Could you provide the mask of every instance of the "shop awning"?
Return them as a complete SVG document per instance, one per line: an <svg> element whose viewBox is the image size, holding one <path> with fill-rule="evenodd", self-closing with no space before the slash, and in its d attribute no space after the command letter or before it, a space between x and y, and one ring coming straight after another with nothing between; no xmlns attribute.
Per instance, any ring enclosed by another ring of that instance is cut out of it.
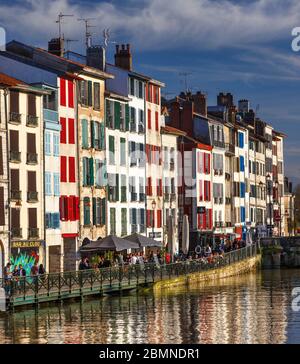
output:
<svg viewBox="0 0 300 364"><path fill-rule="evenodd" d="M122 251L130 249L139 249L139 245L137 243L112 235L111 235L96 241L92 241L88 244L84 246L81 247L80 251L83 252L104 251L110 250L111 251Z"/></svg>

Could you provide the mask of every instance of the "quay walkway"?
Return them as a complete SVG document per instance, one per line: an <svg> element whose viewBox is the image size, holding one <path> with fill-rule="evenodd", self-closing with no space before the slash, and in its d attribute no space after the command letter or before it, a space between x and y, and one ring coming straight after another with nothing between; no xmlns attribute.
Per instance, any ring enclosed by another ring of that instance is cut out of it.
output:
<svg viewBox="0 0 300 364"><path fill-rule="evenodd" d="M211 269L221 268L257 255L258 249L256 245L253 245L226 253L222 256L215 257L209 261L205 259L190 260L168 264L140 264L91 270L46 274L41 276L27 277L14 277L9 281L0 280L0 287L5 288L6 294L6 310L12 310L16 307L33 305L38 306L39 304L47 302L64 301L68 299L82 299L85 297L95 295L101 296L107 294L118 293L149 286L162 281L195 273L207 271Z"/></svg>

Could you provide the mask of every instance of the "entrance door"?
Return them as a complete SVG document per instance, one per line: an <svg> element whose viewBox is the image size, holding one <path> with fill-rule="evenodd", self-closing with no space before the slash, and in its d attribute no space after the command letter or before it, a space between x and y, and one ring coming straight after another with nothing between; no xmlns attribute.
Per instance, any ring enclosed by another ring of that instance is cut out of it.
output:
<svg viewBox="0 0 300 364"><path fill-rule="evenodd" d="M61 247L59 246L50 246L49 249L49 273L59 273L61 270Z"/></svg>
<svg viewBox="0 0 300 364"><path fill-rule="evenodd" d="M64 238L64 272L73 271L77 270L76 269L76 243L75 238Z"/></svg>

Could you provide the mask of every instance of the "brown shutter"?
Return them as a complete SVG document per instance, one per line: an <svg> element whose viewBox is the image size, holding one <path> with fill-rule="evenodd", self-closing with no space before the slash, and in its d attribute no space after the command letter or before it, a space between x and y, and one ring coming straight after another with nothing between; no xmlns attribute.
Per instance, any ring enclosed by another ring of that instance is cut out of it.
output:
<svg viewBox="0 0 300 364"><path fill-rule="evenodd" d="M28 192L36 192L36 172L34 171L28 171Z"/></svg>
<svg viewBox="0 0 300 364"><path fill-rule="evenodd" d="M35 116L36 116L36 96L33 94L28 94L28 115Z"/></svg>
<svg viewBox="0 0 300 364"><path fill-rule="evenodd" d="M4 203L4 187L0 187L0 226L4 226L5 224L5 214L4 210L5 212Z"/></svg>
<svg viewBox="0 0 300 364"><path fill-rule="evenodd" d="M19 112L19 92L17 91L10 91L10 112L20 113Z"/></svg>
<svg viewBox="0 0 300 364"><path fill-rule="evenodd" d="M36 152L36 138L35 134L29 133L27 133L27 153L30 153L35 154Z"/></svg>
<svg viewBox="0 0 300 364"><path fill-rule="evenodd" d="M10 130L10 151L20 152L19 151L19 132L15 130Z"/></svg>
<svg viewBox="0 0 300 364"><path fill-rule="evenodd" d="M18 191L19 191L19 170L15 169L11 169L11 190Z"/></svg>
<svg viewBox="0 0 300 364"><path fill-rule="evenodd" d="M3 153L2 140L2 136L0 136L0 175L3 175L4 174L3 165Z"/></svg>
<svg viewBox="0 0 300 364"><path fill-rule="evenodd" d="M35 208L29 208L28 211L28 218L29 226L27 227L32 228L37 228L37 209Z"/></svg>
<svg viewBox="0 0 300 364"><path fill-rule="evenodd" d="M13 208L11 210L11 227L14 228L20 228L20 210Z"/></svg>

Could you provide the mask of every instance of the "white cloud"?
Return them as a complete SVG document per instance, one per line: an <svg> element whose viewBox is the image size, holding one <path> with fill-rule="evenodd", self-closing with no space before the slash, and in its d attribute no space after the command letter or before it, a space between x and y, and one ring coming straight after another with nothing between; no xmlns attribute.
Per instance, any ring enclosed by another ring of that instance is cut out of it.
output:
<svg viewBox="0 0 300 364"><path fill-rule="evenodd" d="M291 37L291 29L299 24L300 4L298 0L257 0L240 4L227 0L174 0L170 1L152 0L143 1L143 7L138 6L140 1L130 1L125 8L109 2L101 2L94 5L81 2L77 5L66 0L54 0L50 2L46 0L26 0L22 3L18 2L14 5L0 5L0 22L12 32L24 40L24 34L39 43L45 44L50 34L54 35L57 31L55 20L60 11L69 14L74 14L74 19L67 19L64 27L67 37L76 37L82 39L83 27L76 21L76 17L93 17L97 18L98 27L97 31L100 38L100 31L104 26L111 28L118 39L124 37L135 44L140 49L169 49L182 46L186 49L196 49L224 47L244 47L261 44L266 44L274 40Z"/></svg>

